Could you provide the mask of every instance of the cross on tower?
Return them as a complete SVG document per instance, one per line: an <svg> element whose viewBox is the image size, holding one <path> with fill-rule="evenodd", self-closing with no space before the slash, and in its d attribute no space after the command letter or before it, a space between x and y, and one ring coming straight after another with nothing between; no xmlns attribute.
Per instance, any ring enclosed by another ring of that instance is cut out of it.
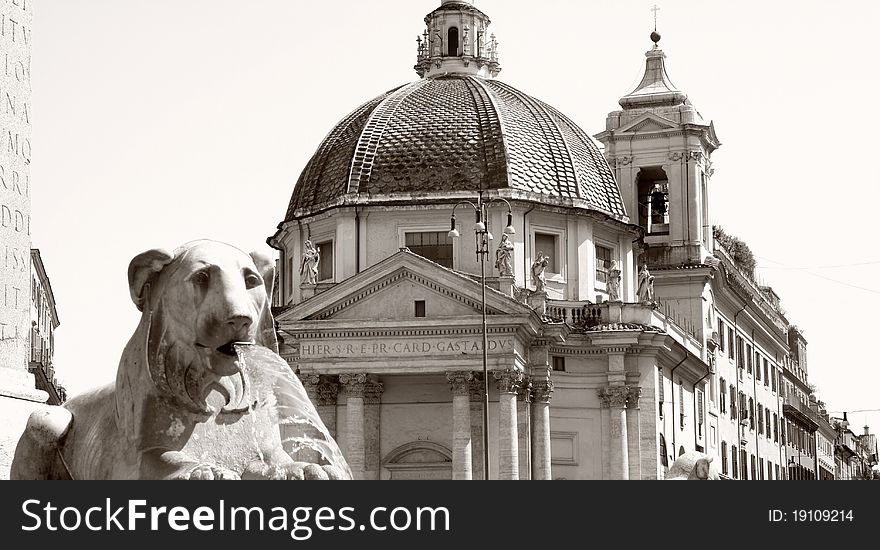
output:
<svg viewBox="0 0 880 550"><path fill-rule="evenodd" d="M654 30L656 33L657 27L657 12L661 9L655 4L651 10L653 12L654 18Z"/></svg>

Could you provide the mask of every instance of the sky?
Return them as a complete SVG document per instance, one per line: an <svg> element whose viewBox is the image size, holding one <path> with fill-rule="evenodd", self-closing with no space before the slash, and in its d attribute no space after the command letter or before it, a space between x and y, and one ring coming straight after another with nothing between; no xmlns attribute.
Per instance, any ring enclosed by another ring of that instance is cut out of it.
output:
<svg viewBox="0 0 880 550"><path fill-rule="evenodd" d="M412 69L424 18L440 0L234 0L48 0L35 4L32 62L32 245L41 251L58 305L55 366L71 395L113 380L121 351L138 323L138 314L128 295L126 272L129 261L140 252L157 247L171 248L199 237L226 241L245 250L262 249L284 215L295 181L325 134L346 114L365 101L418 77ZM710 190L713 222L746 241L758 259L760 278L779 293L788 318L803 330L808 343L810 379L832 412L880 409L880 366L871 346L876 334L873 312L880 314L880 254L875 237L880 173L872 164L878 140L876 29L880 8L877 0L817 1L768 1L659 0L658 27L670 77L714 126L723 146L712 155L715 171ZM640 80L653 23L652 1L477 0L475 5L492 18L503 69L499 79L562 110L591 135L604 129L605 117ZM880 413L849 413L855 432L866 423L880 431Z"/></svg>

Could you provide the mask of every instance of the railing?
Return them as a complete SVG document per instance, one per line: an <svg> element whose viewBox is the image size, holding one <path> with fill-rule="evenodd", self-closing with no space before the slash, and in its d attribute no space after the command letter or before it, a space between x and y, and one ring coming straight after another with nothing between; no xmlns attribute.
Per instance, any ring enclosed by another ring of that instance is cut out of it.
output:
<svg viewBox="0 0 880 550"><path fill-rule="evenodd" d="M587 328L600 325L628 324L635 325L651 325L653 307L649 305L614 302L607 302L596 304L589 302L557 300L547 300L547 315L552 319L563 322L573 327L583 327Z"/></svg>
<svg viewBox="0 0 880 550"><path fill-rule="evenodd" d="M814 423L816 428L818 428L820 419L817 412L801 401L795 398L785 395L783 398L783 408L784 412L793 412L797 413L803 417L808 421Z"/></svg>
<svg viewBox="0 0 880 550"><path fill-rule="evenodd" d="M699 341L700 339L698 332L698 328L685 317L677 312L669 303L656 300L657 311L662 313L668 322L675 325L693 338Z"/></svg>

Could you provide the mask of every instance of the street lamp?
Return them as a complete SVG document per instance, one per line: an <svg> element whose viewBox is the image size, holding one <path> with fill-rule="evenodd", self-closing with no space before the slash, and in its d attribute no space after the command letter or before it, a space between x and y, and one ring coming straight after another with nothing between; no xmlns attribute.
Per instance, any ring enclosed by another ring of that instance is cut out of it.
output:
<svg viewBox="0 0 880 550"><path fill-rule="evenodd" d="M508 235L515 235L515 229L512 223L512 208L508 201L502 198L494 198L484 201L482 191L478 197L476 204L467 200L460 202L454 206L451 218L451 229L447 235L451 238L457 238L461 236L456 226L455 210L462 205L468 205L474 209L476 218L474 227L477 259L480 264L480 278L482 297L482 361L484 386L483 391L483 416L482 420L483 442L483 465L484 479L490 479L489 470L488 401L488 344L486 306L485 262L489 252L489 241L493 239L489 226L488 207L494 202L503 202L507 207L507 225L502 232Z"/></svg>

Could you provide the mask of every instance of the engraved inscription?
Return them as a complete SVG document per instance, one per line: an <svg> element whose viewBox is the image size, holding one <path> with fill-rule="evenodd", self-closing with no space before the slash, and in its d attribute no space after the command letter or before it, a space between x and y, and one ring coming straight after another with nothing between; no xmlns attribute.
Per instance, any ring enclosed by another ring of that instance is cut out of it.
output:
<svg viewBox="0 0 880 550"><path fill-rule="evenodd" d="M32 0L0 0L0 244L0 343L0 368L26 369L29 357L28 340L30 329L30 225L31 221L30 194L30 165L32 157L31 126L30 128Z"/></svg>

